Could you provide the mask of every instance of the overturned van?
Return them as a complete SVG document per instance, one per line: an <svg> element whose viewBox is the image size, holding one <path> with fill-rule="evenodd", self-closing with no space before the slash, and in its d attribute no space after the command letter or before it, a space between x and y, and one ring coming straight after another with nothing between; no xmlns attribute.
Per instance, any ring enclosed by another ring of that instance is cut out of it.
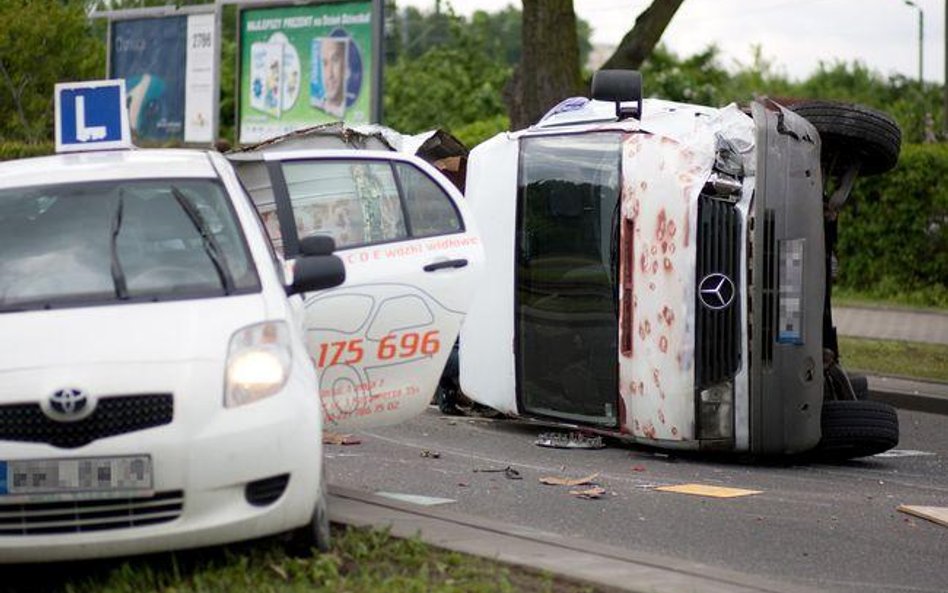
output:
<svg viewBox="0 0 948 593"><path fill-rule="evenodd" d="M460 385L466 397L507 414L581 426L658 447L781 455L820 449L842 457L869 456L898 444L898 418L890 405L866 400L840 367L831 313L829 272L837 213L859 173L880 173L896 165L901 131L886 115L859 107L816 102L798 106L799 113L768 100L756 101L745 111L733 105L720 109L641 98L641 78L634 72L602 71L593 80L593 99L568 98L530 129L499 135L472 150L468 161L467 202L481 222L488 271L463 328L460 343Z"/></svg>

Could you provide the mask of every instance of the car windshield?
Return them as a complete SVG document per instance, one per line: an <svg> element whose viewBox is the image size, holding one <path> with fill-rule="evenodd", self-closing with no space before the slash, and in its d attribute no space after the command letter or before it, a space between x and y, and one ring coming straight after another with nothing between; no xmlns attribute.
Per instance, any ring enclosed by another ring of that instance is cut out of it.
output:
<svg viewBox="0 0 948 593"><path fill-rule="evenodd" d="M130 180L26 187L0 190L0 311L178 299L222 295L259 290L259 281L224 188L211 179L163 179L159 180Z"/></svg>

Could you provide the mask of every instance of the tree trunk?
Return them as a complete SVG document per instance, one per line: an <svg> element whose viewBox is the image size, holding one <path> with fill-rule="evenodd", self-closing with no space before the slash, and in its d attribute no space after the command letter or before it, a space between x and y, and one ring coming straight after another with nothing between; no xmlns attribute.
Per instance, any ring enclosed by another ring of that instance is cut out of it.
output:
<svg viewBox="0 0 948 593"><path fill-rule="evenodd" d="M521 61L504 93L512 130L520 129L536 122L550 108L568 97L582 94L576 19L572 0L523 0L522 43Z"/></svg>
<svg viewBox="0 0 948 593"><path fill-rule="evenodd" d="M657 44L670 21L684 0L653 0L649 7L638 16L632 29L626 34L613 54L603 65L601 69L639 69Z"/></svg>

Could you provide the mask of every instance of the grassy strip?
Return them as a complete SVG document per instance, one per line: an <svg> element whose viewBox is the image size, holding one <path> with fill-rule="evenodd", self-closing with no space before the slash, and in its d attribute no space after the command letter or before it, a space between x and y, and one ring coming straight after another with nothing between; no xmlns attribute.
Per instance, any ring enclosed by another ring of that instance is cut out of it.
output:
<svg viewBox="0 0 948 593"><path fill-rule="evenodd" d="M889 341L844 337L840 337L839 341L842 363L848 369L859 370L876 374L902 376L948 382L948 345L911 342Z"/></svg>
<svg viewBox="0 0 948 593"><path fill-rule="evenodd" d="M877 290L873 291L862 291L840 286L833 286L833 304L840 306L857 306L887 308L912 308L933 311L948 312L948 290L943 286L934 286L912 291L904 291L900 290L890 291Z"/></svg>
<svg viewBox="0 0 948 593"><path fill-rule="evenodd" d="M106 561L71 563L60 568L27 566L14 566L0 581L0 590L10 593L32 593L42 591L53 593L255 593L325 592L368 593L392 592L405 593L489 593L502 592L549 593L573 593L603 591L593 587L480 558L430 547L417 539L402 540L391 537L385 532L351 529L334 530L332 552L305 558L289 557L275 538L220 548L156 555L126 560L119 565Z"/></svg>

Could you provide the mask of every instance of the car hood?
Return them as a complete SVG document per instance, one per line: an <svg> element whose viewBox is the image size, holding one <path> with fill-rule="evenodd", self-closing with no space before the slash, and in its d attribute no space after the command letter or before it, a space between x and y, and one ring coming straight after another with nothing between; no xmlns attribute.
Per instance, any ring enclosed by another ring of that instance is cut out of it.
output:
<svg viewBox="0 0 948 593"><path fill-rule="evenodd" d="M206 360L224 360L231 335L239 328L267 319L267 307L261 294L217 298L23 312L0 314L0 374L13 371L68 366L137 363L161 363Z"/></svg>

